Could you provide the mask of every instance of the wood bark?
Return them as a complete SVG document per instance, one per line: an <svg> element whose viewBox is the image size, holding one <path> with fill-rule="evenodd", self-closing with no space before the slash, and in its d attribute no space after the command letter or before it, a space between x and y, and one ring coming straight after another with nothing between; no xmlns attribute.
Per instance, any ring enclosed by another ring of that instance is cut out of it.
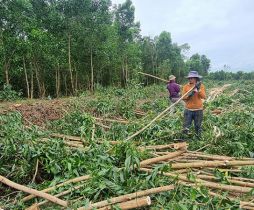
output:
<svg viewBox="0 0 254 210"><path fill-rule="evenodd" d="M25 76L26 85L27 93L27 98L30 98L30 90L28 78L26 66L25 61L25 59L23 55L23 65Z"/></svg>
<svg viewBox="0 0 254 210"><path fill-rule="evenodd" d="M135 199L130 201L124 202L117 204L118 207L123 210L134 209L143 207L148 206L152 205L151 204L151 200L149 196L141 198L139 198ZM108 207L99 208L98 210L108 210L115 209L110 206L106 206Z"/></svg>
<svg viewBox="0 0 254 210"><path fill-rule="evenodd" d="M149 189L132 193L112 198L102 201L92 204L87 208L81 207L82 208L78 208L78 210L83 210L87 209L87 210L95 208L99 208L110 205L111 203L111 205L122 202L131 200L132 199L139 197L146 196L153 194L155 194L172 190L174 189L174 186L172 185L168 185L166 186L165 186Z"/></svg>
<svg viewBox="0 0 254 210"><path fill-rule="evenodd" d="M93 60L93 52L91 47L90 52L90 60L91 74L91 90L93 93L94 89L94 75Z"/></svg>
<svg viewBox="0 0 254 210"><path fill-rule="evenodd" d="M142 150L148 150L146 149L155 150L160 150L167 149L171 148L170 149L174 148L175 149L179 149L185 147L187 147L187 143L186 142L182 142L180 143L176 143L164 145L156 145L148 146L138 147ZM166 152L169 153L171 152Z"/></svg>
<svg viewBox="0 0 254 210"><path fill-rule="evenodd" d="M34 95L34 77L33 70L31 67L31 78L30 85L31 83L30 88L31 86L30 91L30 98L33 99Z"/></svg>
<svg viewBox="0 0 254 210"><path fill-rule="evenodd" d="M212 167L227 166L239 166L250 165L254 165L254 160L252 161L236 161L238 160L229 161L225 160L227 161L201 161L193 163L176 163L172 164L171 168L174 169L192 168Z"/></svg>
<svg viewBox="0 0 254 210"><path fill-rule="evenodd" d="M34 58L33 62L33 66L35 71L35 75L37 83L39 95L39 97L42 97L42 90L40 82L39 73L39 69L36 61L35 60Z"/></svg>
<svg viewBox="0 0 254 210"><path fill-rule="evenodd" d="M140 162L140 167L144 167L144 166L156 163L163 161L166 161L170 159L178 156L185 152L185 150L181 150L179 151L173 152L166 155L161 156L145 160Z"/></svg>
<svg viewBox="0 0 254 210"><path fill-rule="evenodd" d="M72 70L71 59L71 36L72 35L68 34L68 60L69 70L71 83L72 93L74 93L74 89L73 76Z"/></svg>

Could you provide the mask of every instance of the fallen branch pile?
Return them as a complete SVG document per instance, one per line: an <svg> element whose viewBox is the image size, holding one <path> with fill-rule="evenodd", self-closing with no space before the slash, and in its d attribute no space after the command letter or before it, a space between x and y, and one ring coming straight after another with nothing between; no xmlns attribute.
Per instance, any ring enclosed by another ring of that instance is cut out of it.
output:
<svg viewBox="0 0 254 210"><path fill-rule="evenodd" d="M230 200L235 200L244 198L246 199L251 198L250 194L254 187L254 179L249 179L241 177L241 166L254 166L254 158L247 158L237 159L233 157L214 155L197 152L187 151L185 146L180 147L178 151L157 151L163 149L170 148L170 147L157 145L152 147L145 147L148 149L153 150L151 153L154 157L144 160L140 164L140 171L148 173L153 173L153 169L160 164L167 164L171 167L169 172L158 172L162 176L166 176L171 178L178 179L180 184L188 186L192 183L197 187L201 185L207 187L210 191L210 195L219 197L222 191L228 192L229 197L226 197ZM240 200L240 207L244 209L254 209L254 204L253 200L250 201ZM225 174L231 174L221 178L214 175L215 170L221 171ZM189 178L191 174L193 179Z"/></svg>
<svg viewBox="0 0 254 210"><path fill-rule="evenodd" d="M196 187L205 186L209 191L210 195L221 199L226 197L221 196L222 192L228 192L227 200L240 200L240 208L245 209L254 209L254 202L251 197L251 193L254 187L254 179L241 177L241 166L254 166L254 159L248 158L237 159L233 157L207 154L200 152L187 150L187 144L184 142L165 145L158 145L138 147L141 151L146 150L151 154L150 158L140 161L140 168L134 169L142 173L158 173L158 175L167 177L172 180L178 180L177 183L187 187ZM21 200L26 202L38 196L46 200L39 203L35 203L27 209L40 209L40 207L48 202L52 202L65 207L70 207L78 200L85 199L82 197L72 201L61 200L59 197L69 194L85 186L85 182L90 180L91 176L88 175L72 179L40 191L15 183L0 175L0 182L11 187L29 194ZM78 208L78 210L103 209L113 209L113 205L117 205L120 209L131 209L148 206L152 203L150 195L169 191L174 189L174 185L168 185L145 190L110 198ZM66 136L65 135L53 134L54 137L63 138L83 143L78 137ZM164 171L153 170L154 166L158 169L158 164L165 164L170 166L170 170L166 172ZM71 183L71 188L61 192L58 190L58 194L50 193L63 186L69 186ZM215 169L228 174L222 177L215 176Z"/></svg>

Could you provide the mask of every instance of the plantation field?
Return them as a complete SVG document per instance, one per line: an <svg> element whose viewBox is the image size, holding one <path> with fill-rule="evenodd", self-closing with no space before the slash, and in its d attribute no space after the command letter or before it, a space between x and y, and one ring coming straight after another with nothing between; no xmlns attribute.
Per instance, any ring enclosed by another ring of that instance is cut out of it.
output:
<svg viewBox="0 0 254 210"><path fill-rule="evenodd" d="M40 191L78 177L82 177L77 181L71 181L47 192L63 201L68 201L68 209L75 209L88 206L99 201L148 189L167 186L167 190L150 194L151 205L142 209L254 209L253 195L254 179L254 84L250 81L229 81L225 84L212 81L204 81L207 88L207 99L204 103L204 113L203 130L201 139L197 139L193 133L188 138L187 145L176 144L176 139L182 139L183 106L180 104L153 123L145 130L132 138L130 137L144 127L169 106L167 90L164 85L155 85L144 87L140 84L134 84L130 87L125 89L99 87L93 96L90 92L84 92L78 97L55 100L16 101L15 103L2 103L0 107L0 181L4 177L14 182ZM0 183L0 209L25 209L37 202L40 209L62 209L61 205L48 202L41 198L24 199L28 194ZM111 209L119 209L122 202L135 199L129 195ZM97 204L96 208L108 206ZM134 200L141 205L142 200ZM161 158L160 162L155 158Z"/></svg>

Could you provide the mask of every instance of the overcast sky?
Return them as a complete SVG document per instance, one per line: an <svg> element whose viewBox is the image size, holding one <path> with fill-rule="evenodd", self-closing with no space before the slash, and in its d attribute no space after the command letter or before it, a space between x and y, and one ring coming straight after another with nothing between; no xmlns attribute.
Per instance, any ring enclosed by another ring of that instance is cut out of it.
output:
<svg viewBox="0 0 254 210"><path fill-rule="evenodd" d="M148 35L152 37L158 35L163 31L167 31L171 33L173 42L180 44L188 43L191 47L189 55L194 53L205 54L211 61L211 70L217 70L222 69L224 65L229 65L231 71L243 70L244 71L254 71L254 0L132 0L135 10L135 19L141 23L141 34L146 36ZM113 4L123 3L125 0L112 0Z"/></svg>

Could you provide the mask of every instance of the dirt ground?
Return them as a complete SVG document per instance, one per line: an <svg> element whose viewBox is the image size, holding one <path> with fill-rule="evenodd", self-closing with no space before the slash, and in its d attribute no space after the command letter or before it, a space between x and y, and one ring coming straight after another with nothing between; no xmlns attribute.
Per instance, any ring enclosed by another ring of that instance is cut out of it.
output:
<svg viewBox="0 0 254 210"><path fill-rule="evenodd" d="M18 111L22 114L24 122L27 125L32 124L40 126L42 126L48 121L60 119L62 117L66 114L69 107L68 105L68 101L66 100L60 100L57 99L53 100L26 100L14 103L12 102L1 103L0 106L0 114L4 114L8 112L14 111Z"/></svg>

